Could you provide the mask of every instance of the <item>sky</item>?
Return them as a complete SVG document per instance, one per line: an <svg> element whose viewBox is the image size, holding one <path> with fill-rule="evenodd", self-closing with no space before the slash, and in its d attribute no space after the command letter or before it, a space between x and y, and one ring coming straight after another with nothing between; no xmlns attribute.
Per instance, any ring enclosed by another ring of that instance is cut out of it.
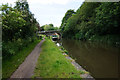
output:
<svg viewBox="0 0 120 80"><path fill-rule="evenodd" d="M56 27L59 27L61 25L62 19L67 11L67 10L72 9L76 11L81 5L82 4L84 0L27 0L29 4L30 11L34 14L34 16L38 22L39 22L40 26L47 24L52 24ZM16 1L17 0L0 0L0 6L3 2L3 4L8 3L13 5L11 6L14 6Z"/></svg>

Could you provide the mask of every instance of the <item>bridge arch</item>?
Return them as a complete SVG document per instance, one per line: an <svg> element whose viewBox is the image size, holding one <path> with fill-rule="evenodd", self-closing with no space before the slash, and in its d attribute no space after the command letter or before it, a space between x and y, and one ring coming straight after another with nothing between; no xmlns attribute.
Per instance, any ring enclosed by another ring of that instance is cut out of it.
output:
<svg viewBox="0 0 120 80"><path fill-rule="evenodd" d="M39 34L43 34L49 36L56 33L60 36L60 40L62 37L62 35L60 31L58 30L53 30L55 31L51 30L53 31L38 31L35 33Z"/></svg>

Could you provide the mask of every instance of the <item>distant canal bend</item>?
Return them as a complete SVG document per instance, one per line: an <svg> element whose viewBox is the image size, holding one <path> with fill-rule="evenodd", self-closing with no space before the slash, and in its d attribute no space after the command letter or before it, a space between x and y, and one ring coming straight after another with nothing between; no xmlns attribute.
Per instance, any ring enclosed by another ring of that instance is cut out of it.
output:
<svg viewBox="0 0 120 80"><path fill-rule="evenodd" d="M76 62L80 64L83 68L90 72L91 75L95 78L116 78L120 77L120 75L118 74L120 74L119 70L120 66L119 67L120 63L119 61L120 57L120 51L119 49L108 46L93 43L83 42L75 40L67 40L63 39L57 42L62 43L63 47L67 50L68 50L69 54L72 55L73 58L76 58Z"/></svg>

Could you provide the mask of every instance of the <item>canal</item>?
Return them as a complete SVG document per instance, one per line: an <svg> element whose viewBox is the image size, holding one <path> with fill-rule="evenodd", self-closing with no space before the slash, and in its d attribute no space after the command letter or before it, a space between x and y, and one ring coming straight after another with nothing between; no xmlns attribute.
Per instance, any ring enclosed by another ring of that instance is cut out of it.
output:
<svg viewBox="0 0 120 80"><path fill-rule="evenodd" d="M72 58L76 59L77 64L78 63L85 69L95 78L116 78L120 77L120 71L119 73L120 69L119 70L120 66L120 61L119 63L120 57L120 50L116 48L101 44L95 43L86 42L82 42L77 40L69 40L63 39L58 42L63 44L61 45L70 53L68 54L72 56Z"/></svg>

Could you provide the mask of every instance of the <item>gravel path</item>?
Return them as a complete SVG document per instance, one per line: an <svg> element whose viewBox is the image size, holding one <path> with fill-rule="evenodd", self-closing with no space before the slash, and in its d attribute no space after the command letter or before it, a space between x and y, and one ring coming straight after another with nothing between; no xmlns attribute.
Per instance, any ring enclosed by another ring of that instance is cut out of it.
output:
<svg viewBox="0 0 120 80"><path fill-rule="evenodd" d="M37 45L31 53L27 56L25 60L18 68L12 75L11 78L31 78L31 77L34 73L34 68L35 70L36 63L40 54L41 48L40 48L42 44L45 40L44 38L38 45L37 43Z"/></svg>

